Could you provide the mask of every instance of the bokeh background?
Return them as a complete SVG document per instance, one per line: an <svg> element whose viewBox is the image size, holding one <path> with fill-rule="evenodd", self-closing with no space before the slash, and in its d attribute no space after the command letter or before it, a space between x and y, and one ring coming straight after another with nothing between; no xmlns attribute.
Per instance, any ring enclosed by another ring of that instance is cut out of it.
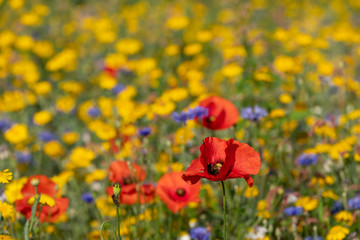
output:
<svg viewBox="0 0 360 240"><path fill-rule="evenodd" d="M25 239L26 215L17 205L22 200L31 207L29 198L30 178L35 175L47 175L50 187L43 194L42 205L50 209L58 206L57 198L67 199L69 205L53 218L36 222L30 239L100 239L100 226L105 219L115 223L116 211L110 195L105 192L112 185L110 164L116 161L125 161L130 165L136 163L147 173L140 183L156 187L158 179L170 172L184 171L200 153L199 147L205 137L214 136L224 139L234 138L251 146L260 153L262 164L259 174L254 177L254 186L250 189L243 179L227 180L228 202L228 239L357 239L360 229L360 191L359 178L360 146L358 142L360 131L360 78L360 0L309 0L193 1L189 0L117 1L79 0L75 1L0 0L0 156L1 202L0 207L3 239ZM148 203L125 204L121 206L121 235L126 239L222 239L222 200L220 184L204 179L199 195L201 202L192 202L176 213L171 212L156 194ZM218 95L232 102L240 112L240 118L233 127L223 130L208 130L186 113L199 105L200 101L211 95ZM111 231L104 230L105 239L112 239Z"/></svg>

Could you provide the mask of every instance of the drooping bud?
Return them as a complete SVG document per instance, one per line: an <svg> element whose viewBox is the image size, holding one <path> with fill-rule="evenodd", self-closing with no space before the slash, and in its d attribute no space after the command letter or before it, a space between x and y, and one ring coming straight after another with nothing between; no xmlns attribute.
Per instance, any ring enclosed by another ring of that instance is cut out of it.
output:
<svg viewBox="0 0 360 240"><path fill-rule="evenodd" d="M120 183L117 182L113 184L113 194L117 196L120 195L121 191L121 187L122 187Z"/></svg>

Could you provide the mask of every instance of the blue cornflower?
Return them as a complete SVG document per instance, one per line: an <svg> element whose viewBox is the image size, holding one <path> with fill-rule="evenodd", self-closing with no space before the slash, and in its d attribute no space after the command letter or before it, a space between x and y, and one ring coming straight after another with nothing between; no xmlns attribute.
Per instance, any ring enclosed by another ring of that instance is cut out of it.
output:
<svg viewBox="0 0 360 240"><path fill-rule="evenodd" d="M54 140L58 139L57 138L55 134L48 131L44 131L40 133L39 132L38 137L39 139L44 142L48 142Z"/></svg>
<svg viewBox="0 0 360 240"><path fill-rule="evenodd" d="M0 119L0 131L4 132L10 128L11 128L12 123L7 119Z"/></svg>
<svg viewBox="0 0 360 240"><path fill-rule="evenodd" d="M324 238L320 237L316 237L318 238L309 236L303 239L306 240L321 240Z"/></svg>
<svg viewBox="0 0 360 240"><path fill-rule="evenodd" d="M208 116L209 114L209 109L201 106L198 106L192 109L190 108L188 111L188 113L189 119L200 118L200 119Z"/></svg>
<svg viewBox="0 0 360 240"><path fill-rule="evenodd" d="M88 109L87 112L87 113L90 117L95 118L101 115L101 112L99 108L95 107L92 107Z"/></svg>
<svg viewBox="0 0 360 240"><path fill-rule="evenodd" d="M125 88L125 86L121 84L118 84L116 85L111 89L115 95L116 95L122 92Z"/></svg>
<svg viewBox="0 0 360 240"><path fill-rule="evenodd" d="M360 195L357 196L348 200L348 205L350 210L359 209L360 209Z"/></svg>
<svg viewBox="0 0 360 240"><path fill-rule="evenodd" d="M303 154L299 156L298 161L299 165L307 166L310 165L316 164L317 160L318 160L318 156L314 154Z"/></svg>
<svg viewBox="0 0 360 240"><path fill-rule="evenodd" d="M188 113L184 111L180 113L180 114L176 112L174 112L173 111L172 116L175 122L179 123L181 122L185 124L188 119Z"/></svg>
<svg viewBox="0 0 360 240"><path fill-rule="evenodd" d="M151 132L151 128L149 127L146 127L138 129L138 134L141 136L148 136Z"/></svg>
<svg viewBox="0 0 360 240"><path fill-rule="evenodd" d="M258 106L254 106L256 107L247 107L243 109L242 110L242 114L241 112L242 118L255 122L256 122L265 117L268 115L268 112L264 109Z"/></svg>
<svg viewBox="0 0 360 240"><path fill-rule="evenodd" d="M206 228L202 227L195 227L190 230L190 237L195 240L209 240L210 238L210 233Z"/></svg>
<svg viewBox="0 0 360 240"><path fill-rule="evenodd" d="M18 163L29 163L31 160L31 154L26 152L15 152L15 157Z"/></svg>
<svg viewBox="0 0 360 240"><path fill-rule="evenodd" d="M331 209L331 214L336 214L338 212L343 210L344 208L343 204L341 202L337 201L336 200L333 204L332 208Z"/></svg>
<svg viewBox="0 0 360 240"><path fill-rule="evenodd" d="M94 197L93 199L92 193L87 192L87 193L82 194L81 199L86 203L93 203L94 201Z"/></svg>
<svg viewBox="0 0 360 240"><path fill-rule="evenodd" d="M301 207L288 207L284 209L284 213L288 216L292 216L301 215L303 211L303 208Z"/></svg>

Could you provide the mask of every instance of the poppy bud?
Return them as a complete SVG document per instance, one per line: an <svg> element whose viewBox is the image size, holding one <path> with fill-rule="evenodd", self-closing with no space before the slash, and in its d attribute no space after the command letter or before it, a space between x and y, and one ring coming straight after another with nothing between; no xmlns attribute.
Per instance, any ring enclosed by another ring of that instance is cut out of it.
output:
<svg viewBox="0 0 360 240"><path fill-rule="evenodd" d="M113 191L114 195L118 196L119 195L121 191L121 187L122 187L120 183L117 182L113 184Z"/></svg>
<svg viewBox="0 0 360 240"><path fill-rule="evenodd" d="M31 179L31 183L30 181L31 185L33 185L35 187L39 185L39 179L35 178Z"/></svg>

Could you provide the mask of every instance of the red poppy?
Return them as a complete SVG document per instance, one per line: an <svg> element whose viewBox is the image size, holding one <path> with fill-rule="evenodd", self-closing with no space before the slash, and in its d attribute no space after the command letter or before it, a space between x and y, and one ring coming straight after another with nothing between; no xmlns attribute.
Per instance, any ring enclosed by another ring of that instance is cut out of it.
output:
<svg viewBox="0 0 360 240"><path fill-rule="evenodd" d="M131 169L126 161L115 161L110 164L109 170L109 180L114 183L117 182L122 185L119 201L124 204L135 204L138 200L142 204L150 202L154 198L155 190L154 186L151 184L143 184L141 185L138 183L143 182L146 176L146 173L142 167L137 164L131 163ZM109 195L113 195L112 187L107 187L106 191Z"/></svg>
<svg viewBox="0 0 360 240"><path fill-rule="evenodd" d="M57 220L62 214L64 214L69 204L69 200L66 198L56 198L55 195L57 192L56 188L56 184L52 181L46 176L42 175L35 175L31 176L21 190L22 196L23 194L23 199L18 200L15 202L16 206L16 210L24 215L28 220L31 216L31 211L32 205L28 203L29 199L35 196L35 187L31 184L31 180L35 178L39 180L39 183L37 193L40 194L45 194L53 198L55 202L55 206L51 207L47 205L42 206L39 219L40 219L40 222L53 222ZM38 212L40 207L39 205L36 214L38 217Z"/></svg>
<svg viewBox="0 0 360 240"><path fill-rule="evenodd" d="M200 148L201 153L199 157L192 162L182 176L184 180L193 184L197 182L202 178L206 178L212 181L222 181L233 178L244 178L250 187L253 185L253 180L249 175L256 175L259 171L261 163L259 154L251 147L245 143L241 143L233 139L227 141L214 137L208 137L203 140L203 143Z"/></svg>
<svg viewBox="0 0 360 240"><path fill-rule="evenodd" d="M209 115L201 119L201 124L205 127L212 130L219 130L229 128L235 124L236 124L239 118L239 114L237 109L235 105L231 102L223 98L216 96L212 96L200 101L199 106L209 109Z"/></svg>
<svg viewBox="0 0 360 240"><path fill-rule="evenodd" d="M176 213L182 208L186 207L190 202L200 202L199 194L201 187L200 181L195 184L191 185L185 182L182 178L182 172L172 172L162 176L158 182L156 189L156 192L160 199L165 202L167 206L172 212Z"/></svg>

